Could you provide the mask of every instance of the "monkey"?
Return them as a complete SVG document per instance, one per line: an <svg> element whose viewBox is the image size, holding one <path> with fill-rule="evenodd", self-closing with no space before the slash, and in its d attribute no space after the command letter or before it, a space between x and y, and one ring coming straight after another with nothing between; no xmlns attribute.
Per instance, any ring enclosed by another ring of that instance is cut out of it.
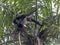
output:
<svg viewBox="0 0 60 45"><path fill-rule="evenodd" d="M39 21L37 21L33 19L28 17L29 16L37 10L35 10L33 11L28 14L24 14L16 16L16 17L13 21L14 25L15 23L17 27L17 30L15 31L19 32L25 29L25 28L24 24L28 23L26 21L32 22L38 24L39 26L43 26L43 24L38 22Z"/></svg>
<svg viewBox="0 0 60 45"><path fill-rule="evenodd" d="M13 22L15 26L16 24L16 29L13 31L14 35L17 35L20 33L23 37L25 33L25 26L24 26L27 20L27 16L28 17L33 13L37 10L35 10L33 11L28 14L17 15L14 19ZM17 36L16 37L17 40ZM14 37L15 37L16 36L14 36Z"/></svg>
<svg viewBox="0 0 60 45"><path fill-rule="evenodd" d="M25 29L24 22L19 22L21 23L17 22L20 20L16 21L18 20L14 20L14 22L17 26L17 30L18 32L24 30ZM40 21L40 23L37 21L31 18L27 18L26 21L32 22L39 25L39 26L43 26L43 25Z"/></svg>
<svg viewBox="0 0 60 45"><path fill-rule="evenodd" d="M35 23L39 25L39 26L43 26L43 24L38 22L39 21L37 21L33 19L28 17L29 16L36 11L32 11L31 13L27 14L19 15L16 17L15 18L13 21L14 25L16 25L17 28L16 29L14 32L16 32L18 35L19 33L23 35L24 32L25 34L25 28L24 24L27 24L25 22L27 21ZM30 40L29 37L28 39Z"/></svg>
<svg viewBox="0 0 60 45"><path fill-rule="evenodd" d="M19 32L19 28L21 32L23 30L25 30L22 28L25 28L24 25L26 23L28 15L29 16L37 10L35 10L33 11L32 12L28 14L24 14L16 16L16 17L13 21L14 24L16 24L18 32Z"/></svg>
<svg viewBox="0 0 60 45"><path fill-rule="evenodd" d="M25 27L23 23L20 23L16 22L17 27L16 32L19 33L20 32L21 33L25 32ZM38 21L35 20L31 18L27 18L26 22L27 21L32 22L39 25L39 26L43 26L43 24L38 22ZM15 19L14 21L16 21ZM18 19L18 21L19 21L19 20Z"/></svg>
<svg viewBox="0 0 60 45"><path fill-rule="evenodd" d="M17 15L13 21L13 22L17 27L19 33L19 28L20 30L24 28L25 28L24 25L26 23L27 19L28 15L29 16L36 11L36 9L34 10L28 14Z"/></svg>

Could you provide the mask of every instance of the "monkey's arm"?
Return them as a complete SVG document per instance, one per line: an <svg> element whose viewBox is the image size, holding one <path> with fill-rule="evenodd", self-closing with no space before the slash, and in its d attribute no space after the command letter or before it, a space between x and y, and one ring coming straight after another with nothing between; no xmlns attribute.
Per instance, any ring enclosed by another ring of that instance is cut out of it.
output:
<svg viewBox="0 0 60 45"><path fill-rule="evenodd" d="M27 18L27 21L33 22L39 25L39 26L43 26L43 24L42 23L35 20L31 18Z"/></svg>

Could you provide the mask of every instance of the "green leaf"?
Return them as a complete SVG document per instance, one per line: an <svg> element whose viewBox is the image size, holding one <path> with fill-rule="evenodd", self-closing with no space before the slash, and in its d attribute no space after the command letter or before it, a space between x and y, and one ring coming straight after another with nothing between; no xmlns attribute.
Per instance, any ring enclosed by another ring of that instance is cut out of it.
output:
<svg viewBox="0 0 60 45"><path fill-rule="evenodd" d="M4 36L3 35L3 31L4 30L0 29L0 37Z"/></svg>

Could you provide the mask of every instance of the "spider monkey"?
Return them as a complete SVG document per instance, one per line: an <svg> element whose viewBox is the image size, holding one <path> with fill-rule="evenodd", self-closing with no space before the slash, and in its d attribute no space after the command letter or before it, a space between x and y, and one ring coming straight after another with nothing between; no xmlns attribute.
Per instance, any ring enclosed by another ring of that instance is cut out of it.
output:
<svg viewBox="0 0 60 45"><path fill-rule="evenodd" d="M33 10L35 11L30 12L32 13L20 15L18 16L14 19L13 23L17 25L17 30L15 31L21 32L19 31L23 32L25 28L25 26L24 25L26 21L34 22L35 23L41 26L43 25L37 21L33 19L27 17L29 16L37 10Z"/></svg>

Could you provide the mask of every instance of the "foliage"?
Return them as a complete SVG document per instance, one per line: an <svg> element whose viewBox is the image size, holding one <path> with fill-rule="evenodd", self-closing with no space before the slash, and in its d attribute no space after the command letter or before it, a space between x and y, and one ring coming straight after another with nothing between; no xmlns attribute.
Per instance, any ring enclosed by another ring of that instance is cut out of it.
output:
<svg viewBox="0 0 60 45"><path fill-rule="evenodd" d="M36 3L35 0L0 0L0 38L2 36L5 29L5 26L7 31L14 30L15 28L14 24L13 24L13 20L16 17L17 14L25 14L30 12L33 11L36 8L32 6L37 6L35 5ZM48 40L53 37L55 38L55 37L58 37L59 34L60 34L59 30L60 31L59 27L60 28L60 15L59 12L60 10L59 10L60 9L60 5L59 4L60 4L60 1L59 0L39 0L38 2L40 3L38 3L38 15L37 16L38 16L38 19L36 19L44 24L43 27L40 29L41 31L47 29L50 32L48 34L49 36L47 36ZM34 29L34 24L33 23L29 23L27 24L27 28L26 31L29 34L31 35L32 31L30 31L31 30L31 28L33 28ZM33 16L31 18L35 18L35 15L33 14ZM39 26L37 27L38 29L40 28ZM53 8L53 4L54 4L54 8ZM56 7L56 10L55 10L55 7ZM29 29L29 27L32 27ZM28 27L28 26L30 26ZM28 31L28 30L30 30ZM50 37L49 37L50 36Z"/></svg>

